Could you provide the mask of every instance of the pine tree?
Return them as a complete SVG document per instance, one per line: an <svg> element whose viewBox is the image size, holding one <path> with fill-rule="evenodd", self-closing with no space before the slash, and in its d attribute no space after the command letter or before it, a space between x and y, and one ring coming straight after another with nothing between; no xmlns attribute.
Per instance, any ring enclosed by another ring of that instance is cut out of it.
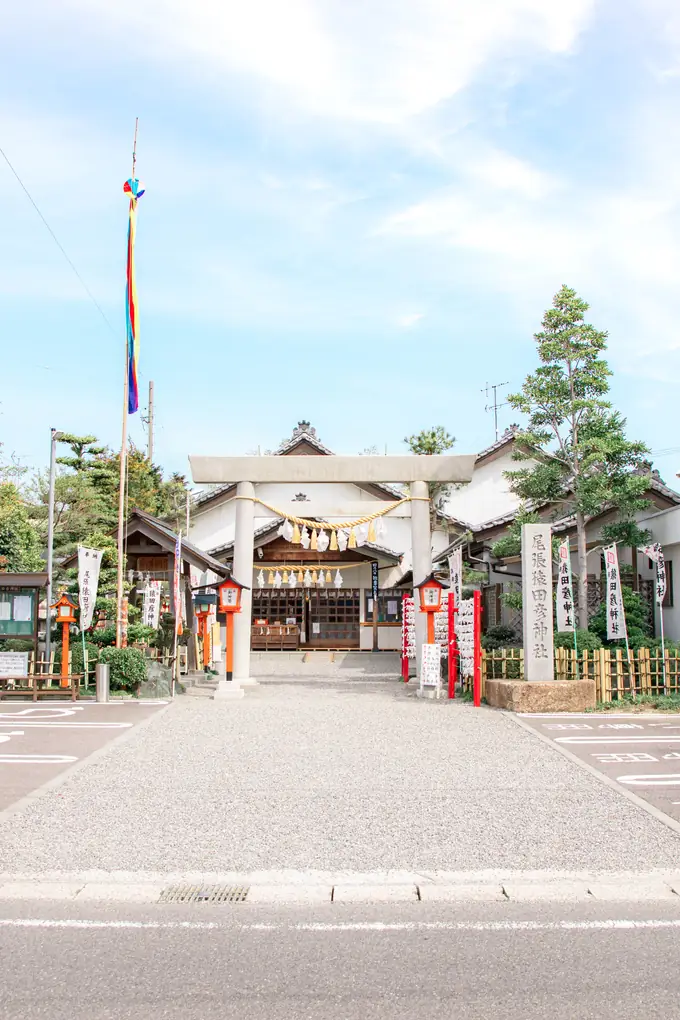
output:
<svg viewBox="0 0 680 1020"><path fill-rule="evenodd" d="M647 450L643 443L626 440L624 418L612 408L608 398L611 371L602 356L607 347L607 334L584 321L589 305L564 285L553 299L553 307L544 314L541 331L535 334L540 365L524 382L521 392L508 397L510 405L528 416L528 427L517 436L515 458L533 464L508 474L512 489L522 500L534 506L556 503L564 514L574 513L577 536L578 554L579 628L588 628L586 520L608 508L617 512L619 529L626 532L626 541L642 536L634 521L635 514L647 506L644 494L650 482L643 459Z"/></svg>

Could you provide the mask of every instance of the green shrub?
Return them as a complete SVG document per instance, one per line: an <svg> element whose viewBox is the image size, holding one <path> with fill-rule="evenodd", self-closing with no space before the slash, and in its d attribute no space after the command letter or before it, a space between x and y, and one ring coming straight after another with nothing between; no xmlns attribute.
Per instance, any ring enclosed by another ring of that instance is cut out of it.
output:
<svg viewBox="0 0 680 1020"><path fill-rule="evenodd" d="M518 639L517 631L512 627L505 625L498 625L489 628L480 640L483 648L490 650L514 645Z"/></svg>
<svg viewBox="0 0 680 1020"><path fill-rule="evenodd" d="M577 651L580 656L584 649L589 650L595 650L602 647L602 642L599 635L589 630L578 629L576 633ZM570 631L556 633L554 639L554 644L555 648L574 648L574 633Z"/></svg>
<svg viewBox="0 0 680 1020"><path fill-rule="evenodd" d="M27 652L33 651L34 647L34 643L32 639L20 638L8 638L0 641L0 651Z"/></svg>
<svg viewBox="0 0 680 1020"><path fill-rule="evenodd" d="M147 679L147 665L143 654L138 648L127 648L103 647L99 655L99 662L110 664L110 689L121 689L136 693L141 683Z"/></svg>
<svg viewBox="0 0 680 1020"><path fill-rule="evenodd" d="M623 585L622 590L625 616L631 647L643 647L648 639L649 626L645 607L639 594L632 591L630 587ZM607 626L606 605L603 601L590 622L590 630L599 635L603 643L617 647L621 645L625 646L625 642L607 642ZM640 640L641 636L645 640Z"/></svg>
<svg viewBox="0 0 680 1020"><path fill-rule="evenodd" d="M87 639L94 644L101 647L115 645L116 637L116 628L113 624L103 629L99 630L95 630L88 634Z"/></svg>
<svg viewBox="0 0 680 1020"><path fill-rule="evenodd" d="M84 673L84 667L82 641L78 638L73 638L70 646L71 656L71 669L73 673L80 674ZM88 655L88 675L91 679L94 675L94 669L99 658L100 650L98 646L87 641L86 648ZM59 668L61 664L61 643L59 643L55 650L55 669Z"/></svg>

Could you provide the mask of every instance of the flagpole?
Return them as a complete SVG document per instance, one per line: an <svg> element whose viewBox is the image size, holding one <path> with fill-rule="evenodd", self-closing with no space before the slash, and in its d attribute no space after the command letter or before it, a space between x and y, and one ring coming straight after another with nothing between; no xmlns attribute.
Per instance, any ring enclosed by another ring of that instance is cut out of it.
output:
<svg viewBox="0 0 680 1020"><path fill-rule="evenodd" d="M116 648L122 647L122 622L124 591L124 532L126 503L125 494L125 487L127 452L127 429L129 390L129 341L126 333L125 348L125 363L121 450L120 458L119 495L117 550L117 602L116 625ZM132 178L134 181L136 168L136 151L138 124L138 118L136 118L134 135L132 159Z"/></svg>

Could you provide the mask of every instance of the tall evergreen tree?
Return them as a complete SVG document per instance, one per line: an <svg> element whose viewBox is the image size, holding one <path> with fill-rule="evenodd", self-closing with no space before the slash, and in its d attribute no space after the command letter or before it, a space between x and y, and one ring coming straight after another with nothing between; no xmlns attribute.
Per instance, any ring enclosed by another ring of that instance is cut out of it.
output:
<svg viewBox="0 0 680 1020"><path fill-rule="evenodd" d="M586 524L588 518L610 508L617 512L619 536L625 532L627 542L642 537L634 522L635 514L647 505L644 495L650 481L643 457L648 452L643 443L626 440L625 419L611 407L608 397L611 372L602 355L607 347L607 334L584 321L589 305L564 285L553 299L553 306L544 313L541 330L534 335L541 365L525 379L521 392L508 396L509 403L528 417L528 425L517 437L515 458L533 464L507 474L514 492L530 505L556 504L575 517L578 552L579 628L588 626Z"/></svg>

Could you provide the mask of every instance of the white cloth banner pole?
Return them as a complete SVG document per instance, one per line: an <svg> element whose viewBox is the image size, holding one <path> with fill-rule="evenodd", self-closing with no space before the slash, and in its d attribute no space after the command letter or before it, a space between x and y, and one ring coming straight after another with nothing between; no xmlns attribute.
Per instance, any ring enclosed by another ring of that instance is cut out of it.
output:
<svg viewBox="0 0 680 1020"><path fill-rule="evenodd" d="M78 574L80 617L80 629L82 633L91 626L95 607L102 556L102 550L97 550L85 547L78 546Z"/></svg>

